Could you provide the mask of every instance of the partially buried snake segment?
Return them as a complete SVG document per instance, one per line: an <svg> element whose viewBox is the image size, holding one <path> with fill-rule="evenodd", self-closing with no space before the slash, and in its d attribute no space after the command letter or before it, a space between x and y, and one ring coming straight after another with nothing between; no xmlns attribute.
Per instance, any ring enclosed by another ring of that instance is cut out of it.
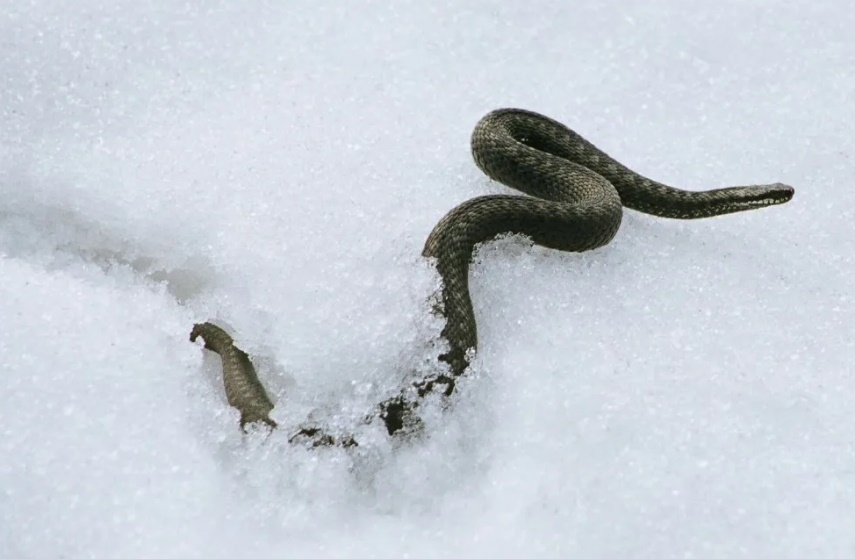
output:
<svg viewBox="0 0 855 559"><path fill-rule="evenodd" d="M475 162L488 176L530 196L506 195L480 196L460 204L439 221L427 239L422 255L434 259L441 280L440 310L446 321L441 337L447 342L447 351L441 355L436 374L405 388L399 395L379 404L377 412L390 434L405 432L422 397L435 390L451 396L457 378L465 372L477 345L476 325L468 285L469 265L475 246L505 232L527 235L538 245L565 251L582 252L606 245L615 235L621 223L623 207L662 217L685 219L703 218L785 203L793 197L794 189L781 183L733 187L697 192L677 189L646 178L630 170L562 124L537 113L516 109L498 109L480 119L472 134L471 147ZM221 355L228 402L241 412L241 425L257 421L276 426L267 415L273 406L245 353L234 347L231 338L219 328L208 323L195 326L191 339L201 336L209 348ZM308 438L314 445L355 444L352 438L337 441L316 427L303 427L291 439Z"/></svg>

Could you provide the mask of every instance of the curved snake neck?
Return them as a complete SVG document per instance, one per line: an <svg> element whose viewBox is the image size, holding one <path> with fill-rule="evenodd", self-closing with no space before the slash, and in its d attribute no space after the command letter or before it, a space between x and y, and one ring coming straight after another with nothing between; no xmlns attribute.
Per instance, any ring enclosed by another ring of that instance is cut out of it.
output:
<svg viewBox="0 0 855 559"><path fill-rule="evenodd" d="M527 235L538 245L565 251L579 252L598 248L610 242L619 229L624 207L661 217L684 219L704 218L784 203L791 199L795 189L781 183L723 188L705 191L687 191L661 184L632 171L559 122L533 112L517 109L498 109L481 118L473 132L470 145L476 164L490 177L530 196L494 195L476 197L455 207L438 222L426 241L422 256L433 258L441 278L440 311L447 321L441 335L449 347L440 357L448 370L417 382L377 407L390 435L412 423L412 415L422 397L440 388L446 396L453 392L456 379L465 372L477 347L477 331L468 284L469 265L475 246L506 232ZM226 333L212 325L195 325L191 339L202 335L207 347L221 354L228 402L241 411L241 423L260 421L275 426L267 415L273 407L245 353L235 347ZM307 436L316 444L336 444L335 440L314 427L304 427L293 437ZM352 438L346 438L344 445L355 444Z"/></svg>

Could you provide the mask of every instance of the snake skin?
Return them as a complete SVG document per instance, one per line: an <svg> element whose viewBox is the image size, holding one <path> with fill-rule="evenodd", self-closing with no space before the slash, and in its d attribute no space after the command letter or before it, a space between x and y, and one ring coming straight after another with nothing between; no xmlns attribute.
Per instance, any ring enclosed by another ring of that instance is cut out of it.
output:
<svg viewBox="0 0 855 559"><path fill-rule="evenodd" d="M223 329L211 323L194 324L190 337L190 342L195 342L198 337L202 337L206 348L220 355L222 361L223 379L228 403L240 411L240 427L245 431L247 424L259 422L274 428L278 425L268 416L274 405L257 376L255 369L248 355L234 345L233 340Z"/></svg>
<svg viewBox="0 0 855 559"><path fill-rule="evenodd" d="M468 286L468 268L474 246L505 232L528 235L538 245L565 251L581 252L605 245L614 237L621 223L622 206L660 217L691 219L709 217L783 203L793 198L793 188L779 183L774 184L725 188L700 192L681 190L647 179L624 166L559 122L533 112L515 109L504 109L489 113L476 125L471 142L472 153L479 168L492 178L533 197L501 195L476 197L454 208L437 224L427 240L423 255L434 258L443 283L442 300L447 323L442 334L451 346L442 359L450 363L452 375L459 376L468 366L467 356L477 347L477 333Z"/></svg>
<svg viewBox="0 0 855 559"><path fill-rule="evenodd" d="M390 435L405 429L424 395L440 389L447 396L453 392L456 379L465 372L477 346L477 331L468 284L469 266L475 246L505 232L527 235L538 245L565 251L581 252L601 247L613 239L621 223L623 207L662 217L682 219L704 218L785 203L791 199L795 189L782 183L733 187L694 192L670 187L635 173L562 124L543 115L519 109L499 109L481 118L472 133L471 148L476 163L488 176L530 196L494 195L477 197L460 204L439 221L427 239L422 256L434 259L442 284L439 300L446 323L441 333L449 349L439 357L448 368L403 390L401 394L378 405L379 413ZM264 420L272 407L245 354L229 343L213 347L223 356L224 375L230 403L241 410L242 421Z"/></svg>

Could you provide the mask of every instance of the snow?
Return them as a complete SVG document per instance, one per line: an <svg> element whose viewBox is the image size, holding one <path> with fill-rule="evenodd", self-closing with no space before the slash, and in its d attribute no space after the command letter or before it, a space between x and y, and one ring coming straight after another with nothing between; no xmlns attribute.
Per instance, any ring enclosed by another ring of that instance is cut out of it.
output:
<svg viewBox="0 0 855 559"><path fill-rule="evenodd" d="M849 557L855 553L855 418L851 415L855 255L852 116L855 13L842 0L578 2L286 2L67 2L38 0L6 6L0 22L0 278L0 557L18 558L91 557L496 557ZM470 131L481 115L503 105L536 110L564 122L640 173L688 189L782 181L796 187L796 197L784 206L700 221L669 221L627 211L616 240L587 254L558 254L512 236L482 246L471 270L481 349L449 412L427 409L425 437L402 444L388 441L376 426L362 426L358 452L288 446L286 432L241 434L218 377L218 359L187 340L193 323L210 319L225 325L252 356L276 403L273 418L292 428L309 415L342 429L356 425L369 406L435 357L440 324L429 312L438 277L419 252L438 218L467 197L508 190L480 174L467 151Z"/></svg>

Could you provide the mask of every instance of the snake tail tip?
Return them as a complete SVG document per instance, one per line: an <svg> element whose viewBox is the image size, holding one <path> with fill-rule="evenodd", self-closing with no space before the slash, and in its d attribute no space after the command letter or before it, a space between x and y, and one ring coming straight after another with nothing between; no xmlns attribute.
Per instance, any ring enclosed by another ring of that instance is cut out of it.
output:
<svg viewBox="0 0 855 559"><path fill-rule="evenodd" d="M204 338L203 331L208 323L197 323L194 324L190 334L190 341L195 342L200 335Z"/></svg>

